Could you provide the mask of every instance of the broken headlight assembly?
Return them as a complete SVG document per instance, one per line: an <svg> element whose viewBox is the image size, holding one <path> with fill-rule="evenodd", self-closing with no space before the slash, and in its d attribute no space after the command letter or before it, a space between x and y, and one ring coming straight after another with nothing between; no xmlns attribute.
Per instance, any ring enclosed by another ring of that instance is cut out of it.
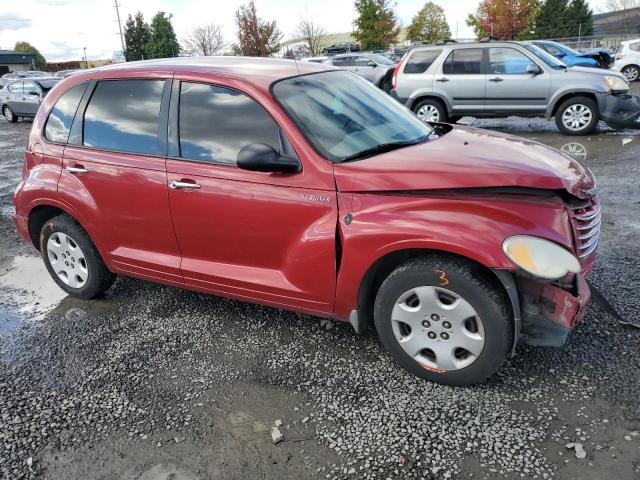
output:
<svg viewBox="0 0 640 480"><path fill-rule="evenodd" d="M625 92L629 90L629 86L627 82L621 78L616 76L604 76L603 79L605 84L608 88L610 92Z"/></svg>
<svg viewBox="0 0 640 480"><path fill-rule="evenodd" d="M524 235L517 235L507 238L503 243L503 250L507 257L518 266L528 273L537 277L552 280L559 279L570 273L579 273L581 269L578 259L566 249L550 241L536 237Z"/></svg>

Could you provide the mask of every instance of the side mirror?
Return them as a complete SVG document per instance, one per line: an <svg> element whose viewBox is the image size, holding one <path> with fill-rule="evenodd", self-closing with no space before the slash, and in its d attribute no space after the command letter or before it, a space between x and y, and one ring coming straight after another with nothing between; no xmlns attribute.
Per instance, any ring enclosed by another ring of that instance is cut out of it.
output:
<svg viewBox="0 0 640 480"><path fill-rule="evenodd" d="M534 76L542 73L542 71L540 67L538 65L534 64L529 64L526 69L526 72L529 74L534 75Z"/></svg>
<svg viewBox="0 0 640 480"><path fill-rule="evenodd" d="M29 95L33 95L38 96L41 94L37 91L34 91L32 90L28 92Z"/></svg>
<svg viewBox="0 0 640 480"><path fill-rule="evenodd" d="M369 61L367 65L369 67L377 67L377 64L375 62L371 61Z"/></svg>
<svg viewBox="0 0 640 480"><path fill-rule="evenodd" d="M300 161L296 158L289 156L281 155L269 145L259 143L255 143L244 146L238 154L237 161L237 166L242 169L252 171L275 173L297 173L301 171L302 167Z"/></svg>

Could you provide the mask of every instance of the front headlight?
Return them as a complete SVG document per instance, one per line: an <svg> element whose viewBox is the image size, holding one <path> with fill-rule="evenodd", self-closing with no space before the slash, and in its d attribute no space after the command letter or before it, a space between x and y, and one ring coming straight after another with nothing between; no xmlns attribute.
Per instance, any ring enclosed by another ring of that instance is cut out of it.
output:
<svg viewBox="0 0 640 480"><path fill-rule="evenodd" d="M621 78L616 76L604 76L603 79L609 90L614 91L625 91L629 89L629 86L627 82Z"/></svg>
<svg viewBox="0 0 640 480"><path fill-rule="evenodd" d="M503 243L503 251L511 261L527 272L535 276L547 279L560 279L568 273L579 273L581 269L578 259L568 251L562 247L550 241L537 237L522 235L518 235L507 238Z"/></svg>

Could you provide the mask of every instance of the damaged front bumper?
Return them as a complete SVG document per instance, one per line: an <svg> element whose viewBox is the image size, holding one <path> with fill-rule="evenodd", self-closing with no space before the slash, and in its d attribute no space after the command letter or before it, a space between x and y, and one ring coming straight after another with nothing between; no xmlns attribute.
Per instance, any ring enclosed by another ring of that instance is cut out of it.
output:
<svg viewBox="0 0 640 480"><path fill-rule="evenodd" d="M622 129L629 128L640 129L640 97L626 94L622 95L603 94L597 96L598 107L600 118L606 122L610 127Z"/></svg>

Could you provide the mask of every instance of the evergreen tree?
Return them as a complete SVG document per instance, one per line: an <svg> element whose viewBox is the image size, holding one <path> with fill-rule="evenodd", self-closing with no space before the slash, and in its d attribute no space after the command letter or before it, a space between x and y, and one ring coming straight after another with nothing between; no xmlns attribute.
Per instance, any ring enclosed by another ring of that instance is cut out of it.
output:
<svg viewBox="0 0 640 480"><path fill-rule="evenodd" d="M593 13L586 0L572 0L568 8L568 13L567 17L568 21L566 37L587 36L593 34Z"/></svg>
<svg viewBox="0 0 640 480"><path fill-rule="evenodd" d="M591 34L593 30L592 12L586 0L545 0L541 7L539 16L536 21L536 26L535 30L537 38L564 38L582 36Z"/></svg>
<svg viewBox="0 0 640 480"><path fill-rule="evenodd" d="M148 56L145 51L146 45L149 39L149 27L144 20L143 15L140 11L136 13L135 18L129 15L125 25L125 30L124 34L125 38L125 46L126 50L124 53L127 61L133 61L142 60L149 57Z"/></svg>
<svg viewBox="0 0 640 480"><path fill-rule="evenodd" d="M180 47L170 20L171 16L167 17L164 12L159 12L153 17L149 31L149 37L144 50L149 58L161 58L176 57L179 53Z"/></svg>
<svg viewBox="0 0 640 480"><path fill-rule="evenodd" d="M387 49L391 43L396 42L399 31L395 14L390 5L390 0L355 0L355 6L359 16L356 20L356 30L354 36L364 50Z"/></svg>
<svg viewBox="0 0 640 480"><path fill-rule="evenodd" d="M443 8L429 1L418 12L413 18L411 23L407 31L407 39L414 41L434 42L450 38L451 34L444 12Z"/></svg>
<svg viewBox="0 0 640 480"><path fill-rule="evenodd" d="M46 60L42 54L40 53L38 49L27 42L17 42L14 47L14 51L24 53L28 53L35 54L35 69L40 70L45 70L47 64Z"/></svg>
<svg viewBox="0 0 640 480"><path fill-rule="evenodd" d="M257 15L255 4L253 0L251 0L248 4L240 6L235 15L238 29L237 33L239 44L233 46L234 51L246 56L267 56L277 52L280 48L280 41L283 35L278 28L275 20L270 22L260 19Z"/></svg>

